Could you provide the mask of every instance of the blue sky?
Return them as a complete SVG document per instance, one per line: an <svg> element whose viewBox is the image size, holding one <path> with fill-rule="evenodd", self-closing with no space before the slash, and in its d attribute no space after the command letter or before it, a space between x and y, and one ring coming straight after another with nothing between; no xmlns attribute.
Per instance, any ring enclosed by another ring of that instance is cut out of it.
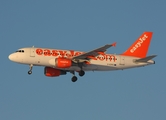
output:
<svg viewBox="0 0 166 120"><path fill-rule="evenodd" d="M67 119L78 120L106 120L111 119L122 120L157 120L166 120L166 87L165 62L166 26L166 17L165 13L166 9L164 0L142 0L136 1L130 0L126 1L120 0L86 0L82 1L78 0L49 0L45 1L29 0L28 1L22 0L1 0L0 5L0 16L1 64L0 89L0 120L28 120L32 119L39 120L62 120ZM71 74L54 78L45 77L43 73L43 67L33 67L33 74L29 76L27 73L29 66L17 64L10 61L7 56L19 48L32 46L80 50L85 52L109 43L117 42L117 47L108 49L108 53L122 53L145 31L152 31L154 32L148 55L157 54L158 56L154 59L156 63L155 65L139 68L120 71L106 72L86 72L85 76L80 78L75 84L71 82Z"/></svg>

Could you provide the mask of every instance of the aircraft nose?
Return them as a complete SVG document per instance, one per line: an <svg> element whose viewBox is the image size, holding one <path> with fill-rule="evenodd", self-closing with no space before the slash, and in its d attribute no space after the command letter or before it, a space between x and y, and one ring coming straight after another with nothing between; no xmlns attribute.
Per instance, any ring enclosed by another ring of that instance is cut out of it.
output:
<svg viewBox="0 0 166 120"><path fill-rule="evenodd" d="M7 57L12 61L14 61L15 55L11 54Z"/></svg>

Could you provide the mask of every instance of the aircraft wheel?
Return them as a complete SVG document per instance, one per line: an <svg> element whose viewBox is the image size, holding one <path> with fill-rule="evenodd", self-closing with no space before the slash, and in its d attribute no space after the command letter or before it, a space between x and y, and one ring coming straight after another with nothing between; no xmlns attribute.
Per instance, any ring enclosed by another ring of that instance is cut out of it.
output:
<svg viewBox="0 0 166 120"><path fill-rule="evenodd" d="M85 74L86 73L82 70L80 71L79 72L79 76L84 76Z"/></svg>
<svg viewBox="0 0 166 120"><path fill-rule="evenodd" d="M28 71L29 76L31 73L32 75L32 71Z"/></svg>
<svg viewBox="0 0 166 120"><path fill-rule="evenodd" d="M75 76L72 77L72 82L76 82L77 81L77 77Z"/></svg>
<svg viewBox="0 0 166 120"><path fill-rule="evenodd" d="M31 64L29 65L30 69L28 72L29 75L33 73L32 72L33 64Z"/></svg>

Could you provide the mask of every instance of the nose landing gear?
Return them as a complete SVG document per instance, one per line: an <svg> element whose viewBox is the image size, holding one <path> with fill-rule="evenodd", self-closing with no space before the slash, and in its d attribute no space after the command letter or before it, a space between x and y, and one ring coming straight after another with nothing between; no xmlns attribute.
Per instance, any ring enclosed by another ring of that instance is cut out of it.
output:
<svg viewBox="0 0 166 120"><path fill-rule="evenodd" d="M33 64L31 64L29 65L30 69L28 72L29 75L33 73L32 72Z"/></svg>
<svg viewBox="0 0 166 120"><path fill-rule="evenodd" d="M32 75L32 71L28 71L29 76L31 73Z"/></svg>

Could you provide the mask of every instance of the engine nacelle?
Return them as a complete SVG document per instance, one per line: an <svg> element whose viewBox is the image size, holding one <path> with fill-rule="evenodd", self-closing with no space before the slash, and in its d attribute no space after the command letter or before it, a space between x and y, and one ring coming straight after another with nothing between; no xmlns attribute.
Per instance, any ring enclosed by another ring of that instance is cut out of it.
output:
<svg viewBox="0 0 166 120"><path fill-rule="evenodd" d="M66 73L66 71L55 69L50 67L46 67L45 66L44 71L45 76L52 77L56 77L61 75L65 75Z"/></svg>
<svg viewBox="0 0 166 120"><path fill-rule="evenodd" d="M62 58L58 58L56 59L55 60L55 67L60 68L68 68L72 66L72 61L70 59Z"/></svg>

